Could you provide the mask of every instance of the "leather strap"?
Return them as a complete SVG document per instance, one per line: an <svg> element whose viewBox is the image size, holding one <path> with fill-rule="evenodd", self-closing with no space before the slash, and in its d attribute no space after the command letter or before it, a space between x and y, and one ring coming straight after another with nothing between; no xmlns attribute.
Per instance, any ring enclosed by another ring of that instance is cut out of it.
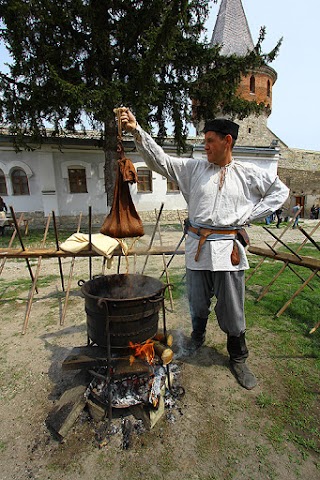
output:
<svg viewBox="0 0 320 480"><path fill-rule="evenodd" d="M187 230L192 232L199 236L200 237L199 239L197 252L195 257L195 261L198 261L201 249L203 245L209 236L214 234L223 235L229 234L232 235L236 235L238 232L238 230L219 229L203 228L192 227L191 225L187 225Z"/></svg>

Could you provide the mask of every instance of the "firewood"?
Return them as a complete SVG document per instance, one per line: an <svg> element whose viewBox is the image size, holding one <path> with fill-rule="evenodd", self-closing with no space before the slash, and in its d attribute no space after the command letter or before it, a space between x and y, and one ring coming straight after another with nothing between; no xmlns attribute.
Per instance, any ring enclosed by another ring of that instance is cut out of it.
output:
<svg viewBox="0 0 320 480"><path fill-rule="evenodd" d="M152 338L156 341L158 341L169 347L171 347L173 344L173 338L172 334L166 334L166 335L160 332L156 332L158 333Z"/></svg>
<svg viewBox="0 0 320 480"><path fill-rule="evenodd" d="M161 360L164 366L168 364L172 361L174 353L171 349L161 343L156 341L155 343L154 341L154 348L155 352L157 355Z"/></svg>
<svg viewBox="0 0 320 480"><path fill-rule="evenodd" d="M86 402L84 394L87 388L88 378L85 372L79 372L74 379L75 385L64 392L61 397L56 403L55 407L53 409L48 415L46 422L48 428L56 434L61 441L73 426L75 422L83 410Z"/></svg>

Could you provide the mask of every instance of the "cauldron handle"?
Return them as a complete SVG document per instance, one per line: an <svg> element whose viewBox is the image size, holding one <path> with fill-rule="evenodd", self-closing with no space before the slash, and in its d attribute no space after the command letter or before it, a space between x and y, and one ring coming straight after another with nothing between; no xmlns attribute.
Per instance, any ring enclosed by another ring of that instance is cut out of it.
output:
<svg viewBox="0 0 320 480"><path fill-rule="evenodd" d="M97 305L101 308L103 308L104 305L107 309L107 304L108 300L104 298L103 299L102 297L97 300Z"/></svg>
<svg viewBox="0 0 320 480"><path fill-rule="evenodd" d="M162 294L163 295L154 300L149 299L147 300L151 303L156 303L165 299L164 295ZM173 284L169 283L165 285L162 290L162 293L164 293L167 288L172 287L174 288Z"/></svg>
<svg viewBox="0 0 320 480"><path fill-rule="evenodd" d="M162 301L166 298L163 296L164 295L157 297L158 298L154 300L150 299L148 299L146 300L150 303L159 303L157 302Z"/></svg>

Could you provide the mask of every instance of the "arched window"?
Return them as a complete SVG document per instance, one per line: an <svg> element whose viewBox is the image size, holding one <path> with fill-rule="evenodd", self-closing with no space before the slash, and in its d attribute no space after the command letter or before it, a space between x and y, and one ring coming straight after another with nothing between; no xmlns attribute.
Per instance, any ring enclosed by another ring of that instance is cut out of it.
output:
<svg viewBox="0 0 320 480"><path fill-rule="evenodd" d="M12 170L11 174L11 178L13 193L13 195L30 195L28 180L27 176L25 172L22 168L16 168Z"/></svg>
<svg viewBox="0 0 320 480"><path fill-rule="evenodd" d="M270 97L271 93L271 84L269 79L267 82L267 96Z"/></svg>
<svg viewBox="0 0 320 480"><path fill-rule="evenodd" d="M2 170L0 168L0 195L7 195L7 190L6 179L4 174Z"/></svg>
<svg viewBox="0 0 320 480"><path fill-rule="evenodd" d="M77 167L68 168L69 185L70 193L87 193L87 189L86 172L85 168Z"/></svg>
<svg viewBox="0 0 320 480"><path fill-rule="evenodd" d="M252 75L250 78L250 93L255 93L255 77Z"/></svg>
<svg viewBox="0 0 320 480"><path fill-rule="evenodd" d="M148 193L152 192L152 173L150 169L143 167L138 167L137 170L138 181L137 186L137 191L141 193L142 192L148 192Z"/></svg>

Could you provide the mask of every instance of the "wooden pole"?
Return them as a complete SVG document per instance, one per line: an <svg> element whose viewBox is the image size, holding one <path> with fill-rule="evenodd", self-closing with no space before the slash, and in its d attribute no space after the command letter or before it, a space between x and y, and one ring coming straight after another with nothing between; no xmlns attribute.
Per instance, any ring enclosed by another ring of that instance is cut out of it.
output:
<svg viewBox="0 0 320 480"><path fill-rule="evenodd" d="M91 239L92 233L92 208L93 207L89 206L89 210L88 214L89 214L88 218L89 226L89 251L93 250L92 249L92 237ZM92 278L92 259L90 255L89 260L89 275L90 281Z"/></svg>
<svg viewBox="0 0 320 480"><path fill-rule="evenodd" d="M257 302L258 302L267 294L270 289L270 288L285 269L286 267L290 268L291 271L300 278L301 281L304 282L304 279L291 267L289 262L287 261L281 268L280 270L270 282L263 290L259 297L258 296ZM304 233L306 237L299 247L297 248L296 253L300 251L305 245L308 241L309 240L311 240L313 244L315 242L313 241L312 236L317 229L320 225L320 221L312 230L309 235L305 232L302 233ZM271 250L275 253L277 253L272 246L271 246L267 244ZM314 290L312 286L308 285L308 289ZM301 230L304 230L300 228L302 227L297 227Z"/></svg>
<svg viewBox="0 0 320 480"><path fill-rule="evenodd" d="M166 268L168 268L179 250L180 247L185 238L186 234L184 232L178 243L168 263L166 264ZM165 272L165 269L164 269L161 274L160 277L161 278Z"/></svg>
<svg viewBox="0 0 320 480"><path fill-rule="evenodd" d="M268 227L263 226L263 230L264 229L270 234L279 242L284 246L294 255L301 260L301 257L292 249L276 235L267 228Z"/></svg>
<svg viewBox="0 0 320 480"><path fill-rule="evenodd" d="M68 301L70 293L71 285L73 274L75 262L75 256L71 259L71 263L69 275L68 282L65 299L64 306L60 321L60 326L64 325L64 322L66 314ZM77 233L81 232L80 231L82 218L82 212L80 212L80 214L78 222Z"/></svg>
<svg viewBox="0 0 320 480"><path fill-rule="evenodd" d="M248 275L246 279L246 284L263 264L267 257L263 257L258 263L252 272ZM278 237L279 239L280 240L292 225L294 220L292 219ZM278 241L277 239L273 244L272 247L274 247L277 245Z"/></svg>
<svg viewBox="0 0 320 480"><path fill-rule="evenodd" d="M319 269L315 269L305 282L304 282L292 296L278 312L275 316L278 317L285 311L292 302L294 299L314 277L317 273Z"/></svg>
<svg viewBox="0 0 320 480"><path fill-rule="evenodd" d="M29 295L29 296L26 313L23 327L22 332L22 334L25 334L27 329L29 319L33 300L34 295L38 278L40 271L42 256L39 256L38 261L37 267L35 275ZM49 213L47 220L46 226L42 243L42 247L44 247L46 240L50 223L51 219L51 217Z"/></svg>
<svg viewBox="0 0 320 480"><path fill-rule="evenodd" d="M164 268L166 275L166 281L168 285L169 299L170 301L171 309L173 312L174 307L173 302L172 291L170 283L169 273L168 269L166 265L166 260L165 255L163 252L162 257ZM161 248L163 246L162 241L161 231L160 224L158 224L158 230ZM155 209L155 214L157 213Z"/></svg>
<svg viewBox="0 0 320 480"><path fill-rule="evenodd" d="M310 331L309 333L311 334L315 332L320 326L320 320Z"/></svg>
<svg viewBox="0 0 320 480"><path fill-rule="evenodd" d="M155 227L153 232L151 238L148 249L148 251L151 249L158 226L162 212L164 205L164 203L162 203L160 208L159 213L157 218ZM149 257L149 252L146 257L144 265L141 273L143 274Z"/></svg>
<svg viewBox="0 0 320 480"><path fill-rule="evenodd" d="M320 246L319 245L312 237L312 236L307 233L302 227L298 226L299 229L313 245L319 250L320 250Z"/></svg>
<svg viewBox="0 0 320 480"><path fill-rule="evenodd" d="M23 242L20 231L19 227L15 214L14 210L12 206L10 206L10 209L11 215L13 219L15 227L19 240L22 250L25 251L24 243ZM28 258L26 258L26 262L27 266L32 282L34 281L34 278L30 263ZM36 291L38 294L38 291L36 287Z"/></svg>
<svg viewBox="0 0 320 480"><path fill-rule="evenodd" d="M56 221L55 213L56 212L52 211L52 215L54 228L55 237L56 245L57 252L59 249L59 243L57 226ZM62 262L60 257L58 257L59 269L61 282L62 290L65 291L64 283L64 279L62 266Z"/></svg>

